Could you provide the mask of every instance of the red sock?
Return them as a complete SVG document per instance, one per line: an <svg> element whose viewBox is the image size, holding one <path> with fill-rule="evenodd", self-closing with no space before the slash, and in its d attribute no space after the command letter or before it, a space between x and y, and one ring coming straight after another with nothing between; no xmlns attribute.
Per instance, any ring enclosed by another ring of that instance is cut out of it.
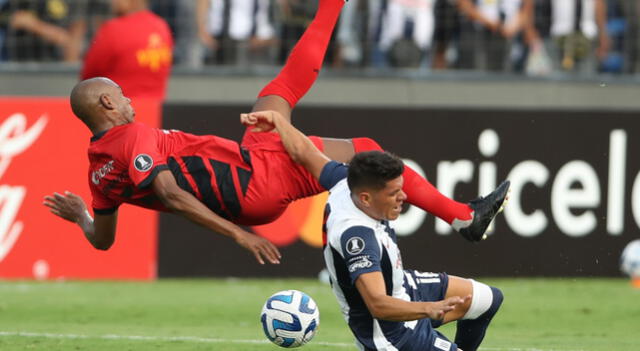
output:
<svg viewBox="0 0 640 351"><path fill-rule="evenodd" d="M321 68L329 41L345 0L320 0L316 15L289 55L287 61L277 77L272 81L259 93L259 97L270 95L278 95L285 99L293 109L300 98L304 96L314 83Z"/></svg>
<svg viewBox="0 0 640 351"><path fill-rule="evenodd" d="M407 195L407 202L420 208L434 215L450 224L456 218L460 220L466 220L471 219L471 215L472 209L466 204L455 201L445 196L436 189L429 181L422 177L412 169L405 165L403 176L404 180L403 190ZM378 150L383 151L379 144L369 138L353 138L352 142L356 153L366 151Z"/></svg>

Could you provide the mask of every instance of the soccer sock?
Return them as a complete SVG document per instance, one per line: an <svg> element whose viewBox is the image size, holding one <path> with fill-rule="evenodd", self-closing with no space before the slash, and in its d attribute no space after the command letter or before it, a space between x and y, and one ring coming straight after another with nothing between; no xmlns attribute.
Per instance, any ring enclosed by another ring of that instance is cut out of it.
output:
<svg viewBox="0 0 640 351"><path fill-rule="evenodd" d="M293 108L312 86L316 79L322 66L327 47L341 10L344 4L344 0L319 0L318 9L314 18L292 50L283 68L275 79L271 82L259 93L259 97L271 95L278 95L285 99L289 104Z"/></svg>
<svg viewBox="0 0 640 351"><path fill-rule="evenodd" d="M455 342L459 348L465 351L475 351L477 350L485 335L487 329L493 317L498 310L503 300L503 295L500 290L494 287L490 287L492 293L493 299L488 310L475 319L467 320L460 320L457 322Z"/></svg>
<svg viewBox="0 0 640 351"><path fill-rule="evenodd" d="M428 180L421 176L412 169L405 165L403 176L404 180L403 190L407 195L407 202L424 210L451 224L454 219L465 220L471 219L471 215L472 209L466 204L455 201L445 196L436 189ZM379 144L369 138L353 138L352 142L356 153L366 151L378 150L383 151Z"/></svg>

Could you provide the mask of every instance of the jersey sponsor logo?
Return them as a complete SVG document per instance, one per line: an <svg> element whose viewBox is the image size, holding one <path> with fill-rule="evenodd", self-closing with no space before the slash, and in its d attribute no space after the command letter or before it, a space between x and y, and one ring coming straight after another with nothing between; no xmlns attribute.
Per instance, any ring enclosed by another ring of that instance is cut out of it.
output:
<svg viewBox="0 0 640 351"><path fill-rule="evenodd" d="M145 172L149 171L152 167L154 162L153 161L153 160L149 155L145 154L140 154L135 157L134 161L134 165L135 169L141 172Z"/></svg>
<svg viewBox="0 0 640 351"><path fill-rule="evenodd" d="M369 256L359 256L354 259L350 260L351 261L355 261L349 265L348 269L350 273L352 273L360 269L364 269L369 268L373 266L373 264L369 258Z"/></svg>
<svg viewBox="0 0 640 351"><path fill-rule="evenodd" d="M111 160L105 164L99 169L93 172L91 178L92 182L96 185L100 184L101 179L111 172L114 168L113 163L114 165L114 160Z"/></svg>
<svg viewBox="0 0 640 351"><path fill-rule="evenodd" d="M353 237L348 240L346 244L347 252L350 254L355 255L360 253L364 250L365 246L365 243L363 239L359 237Z"/></svg>

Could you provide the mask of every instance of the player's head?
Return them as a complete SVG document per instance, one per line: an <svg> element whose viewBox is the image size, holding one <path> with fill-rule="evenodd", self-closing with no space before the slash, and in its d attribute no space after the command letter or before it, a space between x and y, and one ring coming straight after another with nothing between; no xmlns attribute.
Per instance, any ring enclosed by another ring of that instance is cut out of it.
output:
<svg viewBox="0 0 640 351"><path fill-rule="evenodd" d="M75 115L81 120L93 131L96 129L129 123L134 120L135 112L131 104L131 100L124 96L120 87L114 82L107 78L99 77L85 80L78 83L73 89L70 96L71 107Z"/></svg>
<svg viewBox="0 0 640 351"><path fill-rule="evenodd" d="M353 198L368 215L377 219L394 220L400 215L403 202L406 198L406 194L402 191L404 163L396 156L386 152L376 151L370 151L356 154L349 164L347 181Z"/></svg>

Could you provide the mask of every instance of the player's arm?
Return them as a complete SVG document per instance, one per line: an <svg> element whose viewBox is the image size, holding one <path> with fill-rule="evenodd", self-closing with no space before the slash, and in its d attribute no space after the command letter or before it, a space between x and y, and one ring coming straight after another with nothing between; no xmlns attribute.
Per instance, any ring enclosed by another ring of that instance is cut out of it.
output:
<svg viewBox="0 0 640 351"><path fill-rule="evenodd" d="M286 150L294 161L300 164L312 174L317 179L319 179L323 168L330 160L327 156L322 153L313 143L309 138L297 129L281 114L275 111L259 111L241 115L241 122L247 126L254 126L251 132L267 132L275 129L280 134L282 142Z"/></svg>
<svg viewBox="0 0 640 351"><path fill-rule="evenodd" d="M458 304L462 304L470 298L451 297L441 301L431 302L414 302L402 300L387 295L383 274L379 271L375 271L361 274L357 279L355 284L366 305L372 316L378 319L392 321L410 321L425 318L441 320L446 313L454 309Z"/></svg>
<svg viewBox="0 0 640 351"><path fill-rule="evenodd" d="M181 215L189 220L215 232L232 238L240 245L254 254L255 258L260 264L264 264L263 258L274 264L278 264L281 256L276 246L267 240L244 230L238 226L214 213L191 194L185 191L178 186L173 175L167 170L158 173L151 184L153 190L163 204L172 212Z"/></svg>
<svg viewBox="0 0 640 351"><path fill-rule="evenodd" d="M68 221L78 224L82 229L87 240L91 243L94 248L101 250L108 250L114 244L117 219L117 211L108 215L95 214L95 219L91 217L82 198L68 191L63 195L55 192L52 196L46 196L44 199L44 205L50 208L52 213Z"/></svg>

